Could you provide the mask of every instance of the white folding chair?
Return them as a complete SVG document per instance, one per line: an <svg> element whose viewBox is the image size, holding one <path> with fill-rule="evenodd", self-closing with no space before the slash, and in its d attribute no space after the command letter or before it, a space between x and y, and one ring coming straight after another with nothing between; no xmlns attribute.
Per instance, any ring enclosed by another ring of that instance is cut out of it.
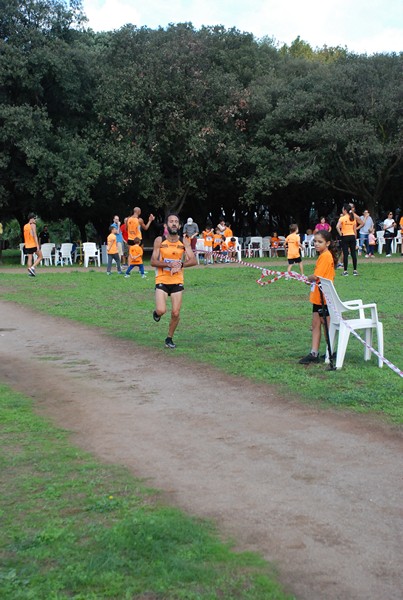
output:
<svg viewBox="0 0 403 600"><path fill-rule="evenodd" d="M271 236L266 236L262 238L262 251L264 257L265 254L269 257L271 257Z"/></svg>
<svg viewBox="0 0 403 600"><path fill-rule="evenodd" d="M333 353L335 349L334 344L337 331L338 337L336 361L336 369L342 368L351 331L364 330L365 334L364 360L368 361L371 357L371 352L370 348L373 344L373 332L376 330L378 351L381 356L383 356L383 324L378 320L377 305L374 303L364 305L361 299L342 302L337 293L332 281L320 277L320 285L325 296L330 318L329 335L330 345ZM345 319L343 315L352 312L358 313L358 318L349 319ZM378 357L378 367L383 368L383 361ZM366 316L366 312L370 311L370 316ZM325 362L329 361L328 355Z"/></svg>
<svg viewBox="0 0 403 600"><path fill-rule="evenodd" d="M93 242L83 242L84 263L84 267L88 267L89 260L94 260L94 263L98 264L99 268L101 265L100 256L100 252L95 243Z"/></svg>
<svg viewBox="0 0 403 600"><path fill-rule="evenodd" d="M203 259L205 258L205 254L204 239L202 238L197 238L196 240L195 253L198 265L199 263L200 265L200 258L202 254Z"/></svg>
<svg viewBox="0 0 403 600"><path fill-rule="evenodd" d="M383 245L385 244L384 232L383 230L381 231L377 231L376 234L378 245L378 253L381 254L382 254Z"/></svg>
<svg viewBox="0 0 403 600"><path fill-rule="evenodd" d="M249 243L247 247L247 252L249 257L260 256L258 257L263 257L262 241L262 237L260 236L252 236Z"/></svg>
<svg viewBox="0 0 403 600"><path fill-rule="evenodd" d="M26 259L27 259L27 255L24 252L24 243L20 243L19 246L21 254L21 259L20 257L21 263L21 265L25 265Z"/></svg>
<svg viewBox="0 0 403 600"><path fill-rule="evenodd" d="M53 262L54 253L55 245L54 243L44 243L46 244L42 244L41 248L43 259L45 266L52 266Z"/></svg>
<svg viewBox="0 0 403 600"><path fill-rule="evenodd" d="M401 229L394 238L392 242L392 253L397 253L397 247L400 243L401 248L401 252L403 252L402 245L402 234Z"/></svg>
<svg viewBox="0 0 403 600"><path fill-rule="evenodd" d="M62 243L59 252L59 260L61 267L70 263L71 265L73 264L72 257L72 252L73 244L71 243Z"/></svg>

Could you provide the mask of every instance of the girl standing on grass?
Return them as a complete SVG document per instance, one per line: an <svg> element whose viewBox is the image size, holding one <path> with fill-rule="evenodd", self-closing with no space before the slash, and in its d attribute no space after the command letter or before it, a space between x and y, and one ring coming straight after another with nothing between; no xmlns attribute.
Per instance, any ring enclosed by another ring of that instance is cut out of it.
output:
<svg viewBox="0 0 403 600"><path fill-rule="evenodd" d="M329 313L326 305L322 311L322 302L317 280L319 276L333 281L335 276L335 267L337 264L337 256L335 248L331 240L331 233L325 230L321 230L315 234L314 239L315 250L319 254L313 275L308 276L308 280L312 283L309 301L313 304L312 325L312 343L311 352L306 356L299 360L299 364L304 364L319 363L319 351L321 336L321 326L324 322L324 318L326 318L329 326ZM326 301L324 297L324 305Z"/></svg>

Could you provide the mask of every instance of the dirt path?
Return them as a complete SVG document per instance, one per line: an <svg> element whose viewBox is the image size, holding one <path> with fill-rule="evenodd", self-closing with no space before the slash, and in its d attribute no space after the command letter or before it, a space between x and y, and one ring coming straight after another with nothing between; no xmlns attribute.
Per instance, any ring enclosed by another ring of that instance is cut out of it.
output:
<svg viewBox="0 0 403 600"><path fill-rule="evenodd" d="M146 478L151 486L165 490L169 501L193 514L213 519L225 536L234 536L240 549L257 550L276 565L285 588L301 600L401 600L403 587L402 552L402 493L401 460L403 445L401 432L366 418L300 406L277 395L275 388L259 385L184 361L169 350L151 351L136 348L132 343L118 340L93 329L37 314L0 300L0 379L35 399L39 412L50 416L56 424L72 431L72 441L107 462L127 465L135 475Z"/></svg>

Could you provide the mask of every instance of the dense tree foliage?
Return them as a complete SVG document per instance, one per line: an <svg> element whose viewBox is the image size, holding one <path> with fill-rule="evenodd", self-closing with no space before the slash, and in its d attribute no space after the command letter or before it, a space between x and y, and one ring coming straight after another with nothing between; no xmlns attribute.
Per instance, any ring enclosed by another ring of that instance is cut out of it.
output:
<svg viewBox="0 0 403 600"><path fill-rule="evenodd" d="M271 39L256 40L252 35L216 26L195 30L189 22L155 30L128 25L116 31L97 34L86 28L80 0L3 0L0 9L0 211L4 217L16 217L21 224L32 209L48 220L71 217L85 236L85 226L89 221L102 233L114 211L124 216L137 204L156 213L162 222L167 211L173 209L196 219L202 226L209 217L215 222L223 211L239 233L259 231L265 234L275 222L284 228L292 217L306 228L313 202L316 211L328 214L339 211L341 202L354 198L360 208L368 207L374 214L399 205L403 179L403 106L402 55L356 56L341 48L313 49L298 37L289 47L276 48Z"/></svg>

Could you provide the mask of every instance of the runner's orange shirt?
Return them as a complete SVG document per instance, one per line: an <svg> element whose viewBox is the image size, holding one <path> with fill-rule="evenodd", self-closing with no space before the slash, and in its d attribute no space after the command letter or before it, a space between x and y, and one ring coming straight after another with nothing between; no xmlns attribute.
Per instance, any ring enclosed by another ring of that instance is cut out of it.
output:
<svg viewBox="0 0 403 600"><path fill-rule="evenodd" d="M26 248L33 248L37 246L34 236L32 234L32 228L30 223L28 223L24 225L24 243Z"/></svg>
<svg viewBox="0 0 403 600"><path fill-rule="evenodd" d="M165 239L161 242L159 259L169 264L170 262L182 260L185 249L183 243L179 240L175 242L171 242ZM172 275L170 268L157 267L156 284L160 283L165 284L183 284L184 280L183 275L183 269Z"/></svg>

